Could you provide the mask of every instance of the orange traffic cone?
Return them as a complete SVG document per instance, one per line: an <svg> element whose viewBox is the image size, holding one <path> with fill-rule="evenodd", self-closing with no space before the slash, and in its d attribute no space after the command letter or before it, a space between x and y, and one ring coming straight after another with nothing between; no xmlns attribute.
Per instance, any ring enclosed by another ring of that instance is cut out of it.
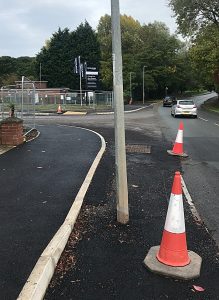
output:
<svg viewBox="0 0 219 300"><path fill-rule="evenodd" d="M173 266L185 266L190 263L190 259L188 255L187 245L186 238L185 229L184 212L183 207L182 194L181 177L180 172L175 172L175 175L167 213L166 220L164 228L163 235L159 251L156 256L158 260L162 263L166 265Z"/></svg>
<svg viewBox="0 0 219 300"><path fill-rule="evenodd" d="M183 122L180 122L178 131L176 139L172 150L167 150L167 151L169 154L178 156L187 157L188 155L184 153L183 148L183 131L184 129Z"/></svg>
<svg viewBox="0 0 219 300"><path fill-rule="evenodd" d="M61 104L59 104L58 108L57 113L60 114L62 113Z"/></svg>
<svg viewBox="0 0 219 300"><path fill-rule="evenodd" d="M179 172L176 172L175 175L171 193L167 215L161 243L159 246L152 246L148 252L144 260L144 265L151 271L157 274L163 275L166 277L171 277L184 280L188 280L198 278L200 275L202 259L199 255L194 252L190 250L188 254L185 230L184 212L183 208L182 193L181 176Z"/></svg>

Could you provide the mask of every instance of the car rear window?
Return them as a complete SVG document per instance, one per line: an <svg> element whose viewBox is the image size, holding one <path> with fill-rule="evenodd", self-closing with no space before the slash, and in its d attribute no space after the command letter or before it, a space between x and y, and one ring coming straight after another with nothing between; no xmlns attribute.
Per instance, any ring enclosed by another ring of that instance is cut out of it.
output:
<svg viewBox="0 0 219 300"><path fill-rule="evenodd" d="M192 101L188 101L190 100L186 101L188 100L184 101L179 101L179 104L182 105L194 105L194 102Z"/></svg>

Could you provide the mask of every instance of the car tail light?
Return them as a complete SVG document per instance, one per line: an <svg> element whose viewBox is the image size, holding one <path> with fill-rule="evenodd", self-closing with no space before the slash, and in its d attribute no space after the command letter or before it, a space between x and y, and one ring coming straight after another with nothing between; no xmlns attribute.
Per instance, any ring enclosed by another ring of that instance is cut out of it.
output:
<svg viewBox="0 0 219 300"><path fill-rule="evenodd" d="M197 108L196 104L195 106L194 104L194 108Z"/></svg>
<svg viewBox="0 0 219 300"><path fill-rule="evenodd" d="M180 108L180 105L177 105L177 108Z"/></svg>

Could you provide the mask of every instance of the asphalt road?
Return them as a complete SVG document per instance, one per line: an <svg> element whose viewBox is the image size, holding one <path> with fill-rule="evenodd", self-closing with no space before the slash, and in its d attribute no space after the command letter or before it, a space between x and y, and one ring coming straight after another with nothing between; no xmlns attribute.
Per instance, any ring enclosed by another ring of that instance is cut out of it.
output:
<svg viewBox="0 0 219 300"><path fill-rule="evenodd" d="M5 280L1 288L1 292L5 297L0 297L9 300L15 297L8 297L7 291L10 290L10 295L15 295L15 291L13 288L14 280L18 286L15 288L22 287L22 279L26 274L31 272L33 265L28 263L30 259L28 255L39 255L45 247L47 243L44 239L43 245L40 240L47 232L51 237L55 232L54 224L57 228L60 224L60 217L64 217L70 205L68 195L73 200L72 188L65 190L61 184L65 183L64 179L69 177L68 186L72 187L71 174L72 170L78 174L78 169L74 166L81 161L69 161L69 157L75 158L77 153L81 153L80 157L84 163L85 156L83 156L84 150L95 154L96 148L86 146L92 144L88 136L81 138L77 136L80 143L77 148L67 146L71 141L72 125L80 126L94 129L106 136L109 143L108 154L111 158L107 163L103 161L102 166L90 191L92 198L88 197L88 203L94 211L94 215L85 209L85 217L82 211L82 222L87 219L93 216L97 217L95 225L91 219L90 232L94 239L90 252L87 254L90 238L82 240L82 246L79 245L79 257L82 252L81 260L77 272L83 270L81 276L81 286L80 283L77 290L73 287L72 274L65 278L63 284L59 289L60 294L57 297L56 292L49 299L71 299L71 295L76 295L80 296L82 292L85 293L84 299L86 299L86 290L84 290L84 278L90 274L90 264L100 259L100 254L99 250L102 249L101 256L106 252L103 262L98 270L101 273L94 274L90 281L86 281L86 284L92 283L89 287L90 295L90 300L96 291L100 292L99 283L109 273L115 271L114 266L119 263L116 254L112 264L111 259L113 252L115 255L115 242L118 247L118 241L123 233L122 228L118 228L114 221L106 219L104 222L98 218L100 214L103 218L105 214L105 200L109 198L115 202L115 196L111 195L112 186L105 186L105 180L111 177L114 173L113 164L111 160L114 154L113 143L113 115L89 115L85 116L60 116L38 117L36 119L37 126L43 134L41 138L42 145L39 139L27 145L27 153L24 153L20 165L25 164L31 168L25 177L26 186L28 187L27 196L28 201L24 203L30 205L25 216L26 222L23 227L18 223L23 216L23 210L18 211L14 210L12 216L16 220L15 224L17 228L15 232L16 236L7 243L9 258L3 265L3 272ZM169 141L174 141L180 120L170 117L169 108L149 109L145 108L144 110L135 113L127 114L125 117L128 141L130 143L148 144L152 146L152 154L155 155L153 159L148 158L144 158L144 164L142 164L142 157L138 154L128 156L129 180L131 179L130 193L131 203L131 212L135 225L129 228L132 231L134 227L132 253L127 254L131 247L127 248L126 256L127 261L123 264L126 270L125 277L120 279L117 289L117 291L121 291L121 284L126 292L132 300L137 291L142 297L138 299L147 299L142 296L148 294L148 288L153 287L150 295L158 295L174 294L179 300L182 292L182 287L180 283L166 281L166 279L152 279L153 283L149 280L150 276L145 280L145 270L141 270L142 274L135 276L137 271L146 251L145 243L147 244L147 248L160 242L160 229L163 225L166 209L158 213L160 206L154 206L158 199L167 199L166 204L168 202L172 180L172 175L175 170L180 168L179 161L171 157L166 157L166 147ZM205 156L204 164L199 162L203 155L199 151L199 147L204 147L201 124L212 124L212 122L206 121L199 119L185 119L185 148L190 156L190 158L182 162L185 180L191 194L203 217L207 216L207 220L216 220L216 213L212 212L213 200L217 208L217 206L214 195L210 189L208 194L205 185L211 185L215 178L215 195L218 195L216 180L218 183L218 168L215 172L214 178L212 178L212 165L208 163L208 168L209 174L205 174L206 169L205 162L215 161L218 164L218 157L210 159ZM210 237L202 227L197 230L197 226L189 215L189 209L187 206L187 215L189 219L187 222L192 223L188 226L189 236L189 244L193 250L197 251L205 249L203 253L204 259L204 274L201 279L200 284L208 284L208 293L216 296L215 286L216 278L215 255L215 249ZM54 167L46 176L41 176L44 169L48 168L48 164L46 158L43 165L39 163L47 150L43 145L46 140L52 155L48 156L52 159L52 166L57 165L57 171ZM109 231L105 232L109 225L119 231L114 235L115 241L108 246L101 248L96 245L96 237L100 243L109 235ZM41 189L33 190L31 182L35 173L41 185L45 179L58 183L49 186L49 190L45 192ZM13 199L13 204L21 200L17 198L16 190L25 190L23 184L13 189L7 199ZM28 157L32 150L39 158L36 165L31 165L31 161ZM215 139L216 132L206 127L206 135L208 131L209 141ZM27 262L21 259L16 249L23 248L24 254L28 257ZM130 279L130 289L126 290L125 282L124 278L128 277L132 272L134 277ZM23 241L19 233L25 229L28 237L28 241ZM184 285L183 295L187 294L191 295L189 284ZM51 192L54 200L51 206L46 206ZM46 233L43 231L28 232L34 226L39 230L46 227ZM28 215L28 212L32 205L33 200L35 213ZM136 269L133 274L133 264L131 263L134 256L138 257L134 261ZM13 273L7 273L7 264L12 264L11 269ZM145 216L145 212L149 214L148 223L144 225ZM17 172L16 176L22 177L26 170ZM151 201L149 206L150 210L147 212L147 206L144 199ZM92 207L96 204L103 204L103 208L98 206L97 211ZM148 236L148 227L155 228L151 232L150 239ZM95 226L104 226L101 230L102 236L99 232ZM121 247L119 250L121 254L120 259L123 260L124 254ZM47 222L52 210L53 221ZM4 248L0 254L7 255L7 248ZM18 161L14 153L14 157L11 161L15 164ZM9 215L13 205L11 205L5 213ZM203 187L200 181L200 173L205 184ZM114 299L114 288L108 287L113 293L112 299ZM136 245L141 245L137 248L141 253L136 254ZM7 233L2 232L3 237L8 239ZM140 186L139 192L136 194L136 186ZM12 175L19 167L15 165ZM113 205L111 218L115 215ZM63 162L62 157L67 149L67 152ZM5 182L6 184L13 186L13 182ZM107 271L103 266L108 262ZM57 134L62 132L63 137L60 141L60 134ZM139 202L136 207L136 195ZM206 248L203 246L206 241L208 244ZM208 204L204 193L207 193ZM90 258L89 264L84 261ZM18 266L15 266L15 261L19 262ZM63 298L63 290L67 296ZM80 147L83 139L83 143L84 148ZM196 144L188 141L193 141L197 140ZM119 272L113 275L119 277ZM112 201L108 204L112 208ZM10 250L11 245L16 248ZM57 181L57 176L62 179ZM58 208L59 215L55 212ZM33 219L33 214L38 217ZM95 270L96 264L91 269ZM86 158L89 162L89 154ZM11 244L15 239L15 245ZM109 271L108 267L112 267L110 272ZM147 279L149 283L145 286ZM216 299L215 297L205 299ZM5 207L5 200L2 206ZM176 284L179 287L175 290ZM20 151L18 147L15 151ZM202 187L202 192L198 189ZM67 194L63 197L63 192ZM65 199L63 203L59 201ZM157 208L153 212L152 208ZM69 284L70 288L65 287ZM91 140L95 137L92 135ZM43 195L39 193L43 191ZM141 287L139 290L139 283ZM161 124L162 132L160 129Z"/></svg>
<svg viewBox="0 0 219 300"><path fill-rule="evenodd" d="M181 170L181 162L179 158L168 155L166 150L171 146L162 133L160 126L160 117L155 108L149 108L137 112L125 115L126 127L126 143L130 145L135 144L143 146L151 145L151 154L137 153L127 153L127 161L129 196L130 222L126 225L120 225L116 221L115 163L113 115L77 117L69 118L62 117L50 119L50 122L63 122L67 124L74 124L91 127L103 135L107 143L106 151L98 167L93 180L86 196L77 222L58 266L45 296L45 300L53 300L62 299L66 300L79 299L87 300L100 299L125 299L129 300L138 299L177 299L181 300L190 299L218 299L218 259L216 255L217 251L215 244L210 235L202 224L196 222L191 213L188 203L184 201L188 247L202 256L203 260L202 270L200 278L187 282L166 278L149 272L141 263L150 247L159 244L166 214L167 204L169 200L174 171ZM205 287L205 293L198 293L192 288L193 284ZM39 123L49 121L40 119Z"/></svg>
<svg viewBox="0 0 219 300"><path fill-rule="evenodd" d="M161 118L162 127L164 135L174 143L176 136L180 120L184 122L184 151L189 155L189 159L182 159L182 165L184 173L184 179L186 183L195 204L202 218L207 225L209 230L212 234L219 245L219 221L218 217L219 213L219 205L218 201L219 189L219 153L218 149L219 145L219 115L202 110L201 105L210 95L205 95L203 96L195 97L194 100L197 104L198 108L198 119L182 118L174 118L170 116L170 108L163 107L159 107L158 112Z"/></svg>
<svg viewBox="0 0 219 300"><path fill-rule="evenodd" d="M194 100L198 107L198 119L183 118L173 118L170 114L170 108L161 106L153 111L149 108L133 113L126 114L125 119L126 129L142 133L146 132L150 135L153 131L153 135L158 137L161 135L160 126L166 139L174 144L180 120L184 122L184 149L189 155L189 159L182 160L182 164L185 180L198 211L219 245L219 221L218 217L219 213L218 197L219 193L219 151L217 150L219 145L219 115L202 110L200 106L206 100L217 95L212 93L195 97ZM47 118L43 117L36 119L41 124L56 123L81 125L89 128L89 126L99 128L104 128L113 127L113 123L114 115L88 115L83 117L77 116L71 117L63 116L57 117L52 116ZM157 121L152 124L149 118L153 118Z"/></svg>
<svg viewBox="0 0 219 300"><path fill-rule="evenodd" d="M89 169L101 146L101 142L98 136L90 131L84 130L78 128L54 125L38 126L41 133L38 139L20 146L0 156L0 181L1 185L0 200L0 239L1 243L0 252L1 261L0 282L0 300L13 300L17 297L30 274L35 264L43 251L64 220L72 204L77 193L80 188Z"/></svg>
<svg viewBox="0 0 219 300"><path fill-rule="evenodd" d="M202 110L200 106L206 100L217 95L214 93L195 97L194 100L198 107L198 119L182 118L173 118L170 114L170 108L161 106L157 109L146 108L139 112L125 114L125 125L127 130L133 130L139 133L146 133L150 135L152 131L154 136L160 137L162 133L169 142L174 143L180 121L184 121L184 146L185 152L189 154L189 158L181 161L184 174L184 178L188 187L189 191L200 214L219 245L219 221L218 217L219 213L218 197L219 193L219 153L218 149L219 141L219 115ZM62 116L39 117L36 121L40 124L56 123L80 125L86 127L107 128L111 128L114 126L113 115L88 115L83 117L77 116L72 117ZM150 122L151 118L155 119L155 122Z"/></svg>

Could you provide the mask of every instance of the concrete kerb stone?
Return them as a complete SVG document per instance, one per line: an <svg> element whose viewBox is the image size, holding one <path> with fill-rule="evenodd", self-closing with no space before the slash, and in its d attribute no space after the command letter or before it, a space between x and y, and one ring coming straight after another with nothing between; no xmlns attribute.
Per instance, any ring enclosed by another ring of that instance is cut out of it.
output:
<svg viewBox="0 0 219 300"><path fill-rule="evenodd" d="M127 113L131 113L139 111L150 107L154 105L155 104L151 104L149 105L144 107L140 107L140 108L128 111L124 111L125 115ZM100 112L95 114L99 115L107 115L114 114L114 112Z"/></svg>
<svg viewBox="0 0 219 300"><path fill-rule="evenodd" d="M39 300L43 299L45 293L48 286L53 275L58 261L71 233L82 205L84 197L87 191L97 167L104 152L106 148L106 144L104 139L101 135L94 131L79 127L75 128L80 128L94 133L100 137L102 145L88 172L82 185L65 220L51 241L45 249L36 264L21 292L17 299L20 300ZM69 127L75 127L74 125Z"/></svg>
<svg viewBox="0 0 219 300"><path fill-rule="evenodd" d="M29 131L24 134L24 139L26 143L30 142L34 140L39 137L40 133L37 129L37 135L31 139L30 140L26 140L26 135L31 132L34 128L31 128Z"/></svg>
<svg viewBox="0 0 219 300"><path fill-rule="evenodd" d="M151 271L158 274L163 275L167 277L171 277L177 279L185 280L189 280L197 278L201 275L200 274L202 259L199 255L192 251L188 251L189 256L191 260L191 262L187 265L183 267L176 267L168 266L158 261L156 257L157 254L159 250L160 246L153 246L155 247L151 247L148 253L143 262L146 267Z"/></svg>

